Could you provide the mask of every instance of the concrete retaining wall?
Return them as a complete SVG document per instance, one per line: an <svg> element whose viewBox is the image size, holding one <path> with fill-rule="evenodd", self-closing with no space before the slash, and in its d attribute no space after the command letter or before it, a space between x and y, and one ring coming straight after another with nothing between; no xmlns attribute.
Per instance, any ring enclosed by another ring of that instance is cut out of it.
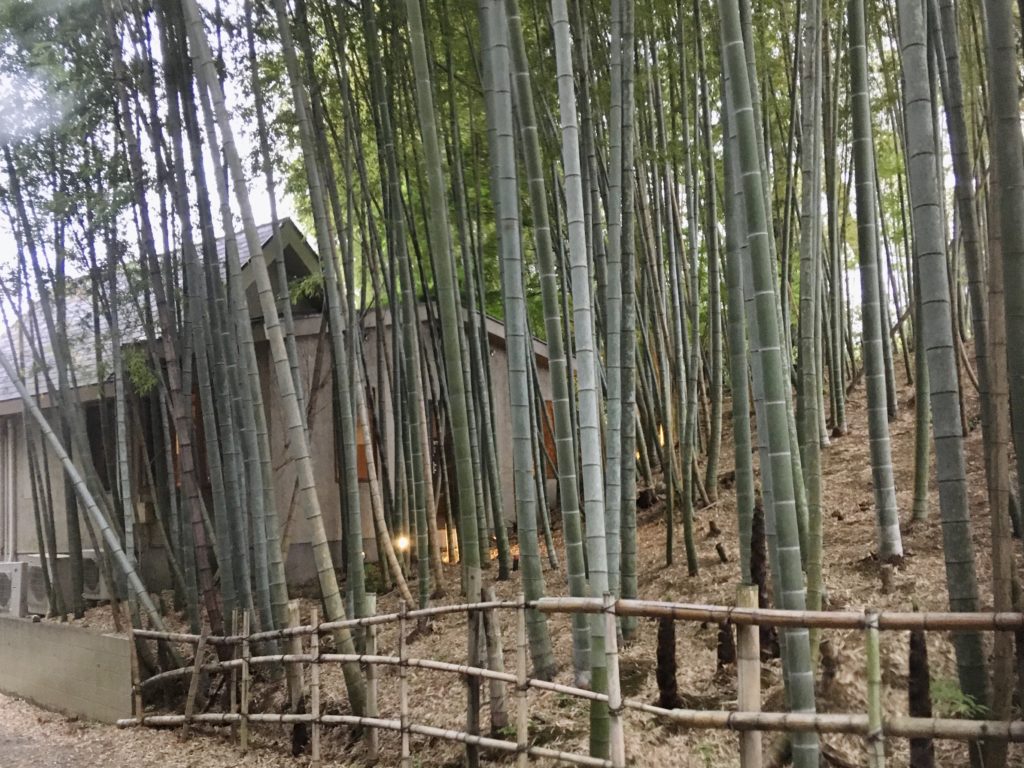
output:
<svg viewBox="0 0 1024 768"><path fill-rule="evenodd" d="M131 683L129 642L126 638L97 634L74 627L16 619L0 618L0 691L23 698L43 707L102 722L113 722L120 718L131 717Z"/></svg>

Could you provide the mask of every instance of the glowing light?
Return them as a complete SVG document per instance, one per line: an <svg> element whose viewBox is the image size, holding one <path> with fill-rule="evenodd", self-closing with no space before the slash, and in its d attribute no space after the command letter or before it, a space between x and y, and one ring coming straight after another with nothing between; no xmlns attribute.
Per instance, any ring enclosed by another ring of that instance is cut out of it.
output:
<svg viewBox="0 0 1024 768"><path fill-rule="evenodd" d="M405 551L409 549L410 543L409 538L404 535L398 537L396 541L397 548L401 551Z"/></svg>

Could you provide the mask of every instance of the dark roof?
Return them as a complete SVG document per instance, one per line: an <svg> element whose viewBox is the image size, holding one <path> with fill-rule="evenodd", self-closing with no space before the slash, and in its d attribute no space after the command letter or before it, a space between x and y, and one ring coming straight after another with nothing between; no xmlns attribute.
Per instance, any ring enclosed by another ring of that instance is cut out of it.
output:
<svg viewBox="0 0 1024 768"><path fill-rule="evenodd" d="M100 383L100 372L97 367L94 333L94 319L90 287L87 282L70 283L66 300L66 324L70 361L75 383L80 388L93 387ZM38 373L39 394L47 393L46 381L40 366L35 365L32 349L39 345L28 341L34 338L35 322L29 319L31 313L37 314L38 327L42 340L42 359L54 382L56 377L53 343L47 332L41 310L35 305L11 323L10 331L18 347L16 364L33 395L36 390L35 377ZM139 343L146 339L144 328L134 303L122 301L119 310L121 344ZM109 328L105 314L102 310L98 319L102 362L108 364L111 353ZM17 400L19 396L14 384L4 371L0 370L0 403ZM235 240L238 245L240 265L245 266L251 259L244 231L235 233ZM273 224L269 222L257 227L260 244L264 249L273 237ZM226 259L227 238L222 237L217 239L217 258L222 265ZM294 228L301 239L301 233L289 217L279 219L279 229ZM10 347L6 334L0 337L3 352L10 357ZM103 382L109 381L109 370L103 371Z"/></svg>

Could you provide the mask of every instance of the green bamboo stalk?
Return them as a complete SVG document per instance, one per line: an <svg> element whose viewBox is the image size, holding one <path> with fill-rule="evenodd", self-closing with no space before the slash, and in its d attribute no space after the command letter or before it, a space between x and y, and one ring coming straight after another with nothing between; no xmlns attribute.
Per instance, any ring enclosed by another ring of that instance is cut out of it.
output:
<svg viewBox="0 0 1024 768"><path fill-rule="evenodd" d="M939 200L940 192L935 163L935 140L927 61L926 34L922 8L912 1L901 0L898 4L908 168L917 271L920 275L922 312L921 337L927 360L947 581L951 610L958 611L977 610L978 598L967 498L963 436L958 392L956 351L953 343L944 231ZM982 706L987 705L986 666L981 635L972 632L953 635L961 689Z"/></svg>
<svg viewBox="0 0 1024 768"><path fill-rule="evenodd" d="M877 212L875 197L874 148L871 126L871 106L868 91L868 71L863 4L862 0L851 0L849 11L852 110L853 116L858 245L861 277L864 373L868 397L868 409L872 475L875 502L879 560L883 562L898 560L903 553L895 491L888 423L885 364L882 337L888 334L888 328L884 328L878 291Z"/></svg>
<svg viewBox="0 0 1024 768"><path fill-rule="evenodd" d="M254 276L263 316L264 331L269 342L289 440L290 454L298 466L299 486L307 516L313 531L313 553L321 587L322 597L329 621L341 620L346 615L338 587L317 494L308 440L299 408L268 271L264 259L259 257L261 249L241 163L235 144L230 119L196 0L186 0L183 4L189 40L192 46L197 75L211 94L221 140L242 220L248 249L254 257L250 263ZM350 701L354 711L362 713L365 697L362 676L357 664L345 664L344 671ZM335 635L337 647L348 654L355 650L351 635L347 630L339 630Z"/></svg>
<svg viewBox="0 0 1024 768"><path fill-rule="evenodd" d="M580 444L586 519L587 549L591 594L605 594L609 586L603 492L605 487L602 471L599 377L590 289L591 273L586 247L586 226L584 218L584 194L572 59L571 31L565 0L552 0L552 14L555 45L567 228L571 274L578 383ZM599 616L592 625L591 655L594 672L593 687L602 691L606 670L602 661L605 649L602 623ZM602 725L608 716L599 708L592 708L592 751L594 746L594 724Z"/></svg>
<svg viewBox="0 0 1024 768"><path fill-rule="evenodd" d="M774 517L778 540L775 568L781 588L775 595L784 609L802 610L806 606L793 484L794 480L785 393L788 386L778 323L778 304L772 278L772 266L757 141L738 7L734 0L721 0L719 7L725 45L723 55L730 78L730 115L735 121L738 136L739 164L742 172L749 257L755 291L755 316L748 318L752 335L756 336L763 379L765 402L759 417L759 431L766 439L768 461L762 463L762 475L770 477L772 497L769 514ZM815 708L813 675L808 631L798 630L785 632L785 668L790 707L795 711L813 712ZM818 737L813 734L799 734L792 738L794 766L810 768L819 762Z"/></svg>
<svg viewBox="0 0 1024 768"><path fill-rule="evenodd" d="M518 198L518 179L516 171L506 19L503 8L492 0L478 3L484 58L485 92L489 142L492 159L491 180L502 268L502 291L505 309L505 326L513 459L513 476L523 589L525 596L545 594L545 586L540 557L537 524L538 515L537 488L533 476L543 469L534 463L533 449L529 360L532 342L527 325ZM533 674L550 678L555 668L547 622L540 612L529 610L526 615ZM583 576L581 545L577 575ZM574 661L579 661L576 648L579 643L574 633ZM588 666L584 663L576 666L577 673Z"/></svg>

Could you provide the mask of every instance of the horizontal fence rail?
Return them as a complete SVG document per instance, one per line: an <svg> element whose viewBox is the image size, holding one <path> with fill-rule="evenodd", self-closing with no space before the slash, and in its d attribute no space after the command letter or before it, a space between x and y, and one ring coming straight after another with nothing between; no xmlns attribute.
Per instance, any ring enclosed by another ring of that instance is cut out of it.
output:
<svg viewBox="0 0 1024 768"><path fill-rule="evenodd" d="M118 726L181 726L186 735L191 724L232 725L245 749L250 724L309 724L312 728L313 763L318 763L320 727L343 725L366 729L368 756L376 760L378 731L399 732L402 738L402 766L411 766L410 735L463 743L468 747L517 755L517 766L525 766L530 758L543 758L574 765L620 767L625 765L622 713L630 709L690 728L732 730L740 733L741 767L761 767L760 732L847 734L862 736L867 744L880 738L928 738L967 741L986 739L1024 743L1024 722L883 716L877 696L869 697L869 713L760 712L760 653L757 627L814 628L862 631L868 643L877 643L878 631L1024 631L1024 613L797 611L756 608L756 588L740 587L736 607L603 598L545 598L534 602L488 600L483 602L407 610L333 622L319 622L314 610L310 624L299 624L297 606L291 610L294 625L284 629L249 633L247 616L233 624L233 634L221 636L134 629L134 638L195 645L194 664L137 680L137 662L132 658L135 717L118 721ZM738 627L737 658L739 694L737 710L668 709L620 696L615 621L623 616L730 624ZM548 614L603 614L607 623L608 691L599 692L527 677L526 613L529 609ZM412 722L409 712L407 671L412 667L510 687L516 693L515 741L479 735L478 718L470 717L465 731ZM516 672L464 664L408 656L406 638L407 622L463 613L470 617L510 610L517 613ZM528 744L528 694L531 690L608 703L611 722L611 752L607 759ZM308 666L310 712L250 713L252 669L272 664L299 668L300 686ZM322 713L319 665L360 663L367 672L368 708L366 716ZM176 678L191 678L184 714L145 714L142 704L142 690ZM224 675L232 681L230 712L193 713L199 675L203 673ZM398 668L400 717L382 719L377 711L378 666ZM366 653L320 653L319 635L343 628L365 627ZM376 653L377 627L398 623L398 655ZM279 641L290 641L292 652L251 654L253 646L261 649ZM868 653L868 682L880 680L879 655ZM218 661L203 662L207 647L218 649ZM309 639L309 652L302 652L302 639ZM240 696L236 696L237 675L241 675Z"/></svg>

